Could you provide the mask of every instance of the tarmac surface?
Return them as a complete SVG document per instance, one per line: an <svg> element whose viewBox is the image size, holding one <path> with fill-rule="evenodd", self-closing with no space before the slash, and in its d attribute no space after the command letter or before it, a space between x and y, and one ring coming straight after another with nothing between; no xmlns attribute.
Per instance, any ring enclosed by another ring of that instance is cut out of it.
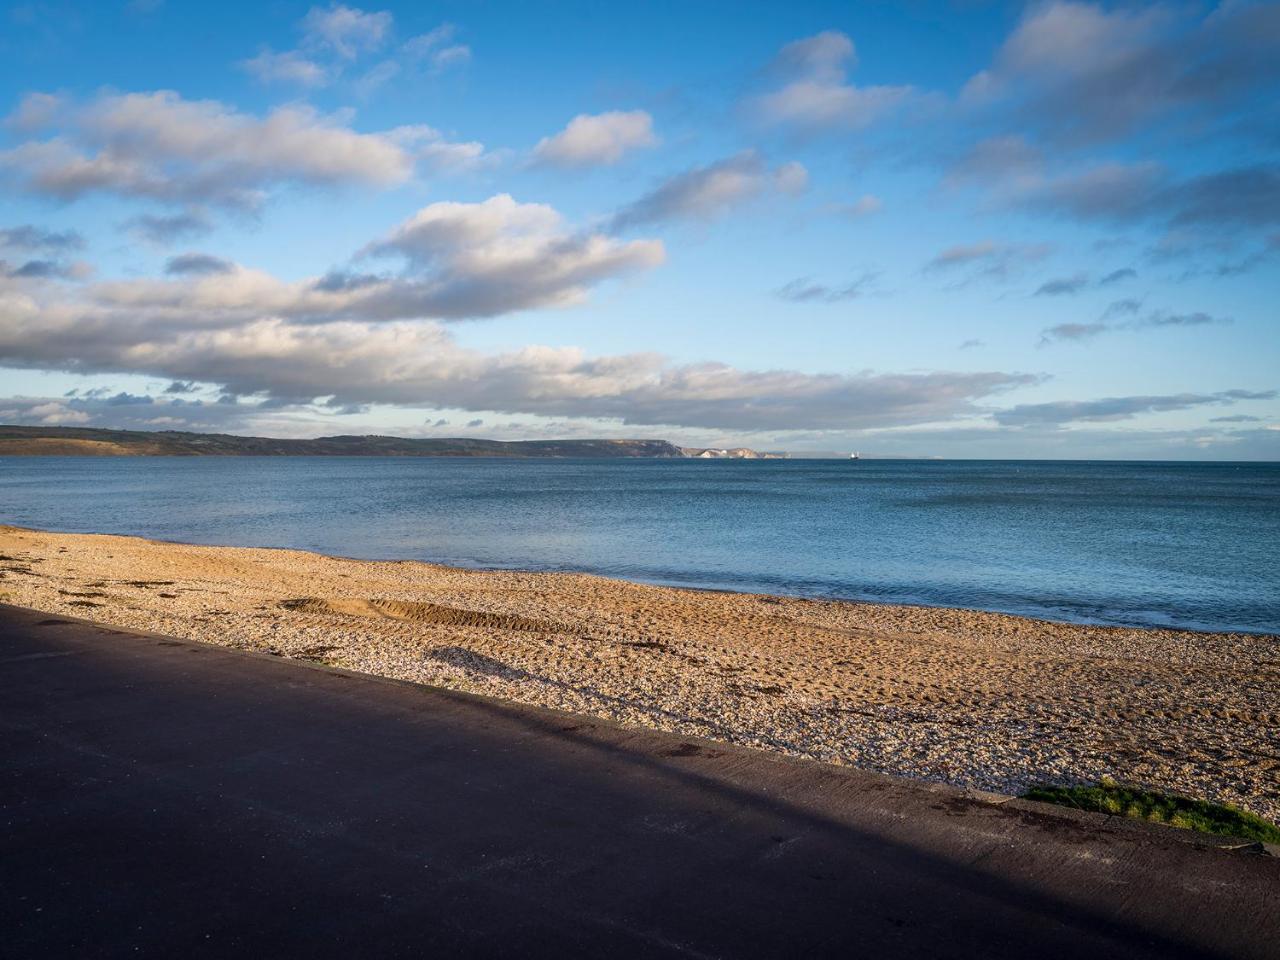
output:
<svg viewBox="0 0 1280 960"><path fill-rule="evenodd" d="M0 604L0 957L725 957L1276 957L1280 942L1280 858L1233 848L1228 840L873 774L291 661L106 627Z"/></svg>

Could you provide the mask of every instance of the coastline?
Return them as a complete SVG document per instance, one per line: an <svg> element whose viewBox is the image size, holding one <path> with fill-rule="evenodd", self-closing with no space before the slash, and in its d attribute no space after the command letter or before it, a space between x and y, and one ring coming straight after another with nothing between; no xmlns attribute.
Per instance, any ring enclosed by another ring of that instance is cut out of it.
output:
<svg viewBox="0 0 1280 960"><path fill-rule="evenodd" d="M0 525L0 594L7 603L127 627L335 665L366 673L457 689L889 773L1009 794L1038 782L1074 783L1106 777L1235 804L1266 817L1280 817L1280 715L1271 699L1280 680L1280 646L1273 635L1073 624L961 609L798 598L641 584L585 574L470 569L418 562L347 559L284 549L196 546L114 536L49 533Z"/></svg>
<svg viewBox="0 0 1280 960"><path fill-rule="evenodd" d="M539 566L519 563L499 564L449 557L389 557L341 553L287 546L267 546L158 537L139 534L88 532L78 529L31 527L0 522L0 529L63 536L112 536L171 546L233 550L286 551L360 563L417 563L427 567L478 573L515 573L556 576L580 576L673 590L754 597L767 596L785 600L905 609L954 611L969 614L1006 616L1054 627L1092 627L1131 630L1165 630L1179 633L1244 636L1280 639L1280 630L1239 626L1217 626L1201 621L1168 619L1148 622L1126 619L1122 616L1082 615L1063 605L1036 607L998 604L974 605L947 602L909 594L891 597L769 588L731 582L699 582L685 573L657 574L615 572L576 566Z"/></svg>

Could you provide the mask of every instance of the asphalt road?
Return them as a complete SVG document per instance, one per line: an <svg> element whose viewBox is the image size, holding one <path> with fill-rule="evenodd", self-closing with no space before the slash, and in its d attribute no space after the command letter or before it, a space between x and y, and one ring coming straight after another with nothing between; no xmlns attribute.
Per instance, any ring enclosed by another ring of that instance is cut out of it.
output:
<svg viewBox="0 0 1280 960"><path fill-rule="evenodd" d="M984 796L489 700L0 606L0 957L827 957L1275 957L1280 943L1280 858L1226 849L1183 832Z"/></svg>

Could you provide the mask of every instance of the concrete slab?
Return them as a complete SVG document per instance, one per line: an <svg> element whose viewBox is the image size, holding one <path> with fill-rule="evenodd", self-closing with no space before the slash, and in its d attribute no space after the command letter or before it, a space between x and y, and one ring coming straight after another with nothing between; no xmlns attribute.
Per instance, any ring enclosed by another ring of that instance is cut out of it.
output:
<svg viewBox="0 0 1280 960"><path fill-rule="evenodd" d="M1176 831L953 790L495 701L0 606L0 955L7 957L443 956L778 957L1275 957L1280 935L1280 859L1219 848L1222 842Z"/></svg>

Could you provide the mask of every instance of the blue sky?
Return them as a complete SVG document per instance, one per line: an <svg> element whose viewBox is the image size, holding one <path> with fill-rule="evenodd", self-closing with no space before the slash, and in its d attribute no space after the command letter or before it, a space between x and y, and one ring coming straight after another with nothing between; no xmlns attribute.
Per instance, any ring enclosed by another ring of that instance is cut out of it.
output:
<svg viewBox="0 0 1280 960"><path fill-rule="evenodd" d="M690 444L881 455L1274 459L1280 452L1280 343L1275 306L1280 285L1280 5L661 3L626 5L456 2L424 5L134 3L21 3L4 8L0 44L0 262L0 421L305 436L344 433L496 437L659 436Z"/></svg>

